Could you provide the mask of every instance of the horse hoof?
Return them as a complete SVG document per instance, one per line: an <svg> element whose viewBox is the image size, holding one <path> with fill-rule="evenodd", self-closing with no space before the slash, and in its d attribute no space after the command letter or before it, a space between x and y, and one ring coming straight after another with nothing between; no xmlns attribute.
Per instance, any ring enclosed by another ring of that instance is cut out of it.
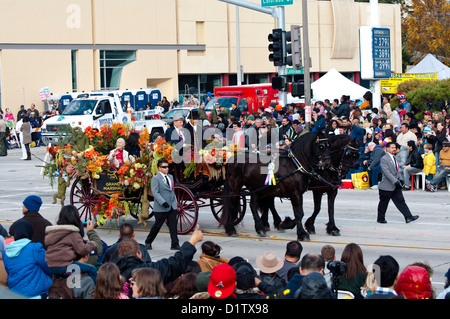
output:
<svg viewBox="0 0 450 319"><path fill-rule="evenodd" d="M233 232L235 233L230 233L228 234L230 238L231 237L238 237L237 233Z"/></svg>
<svg viewBox="0 0 450 319"><path fill-rule="evenodd" d="M257 232L260 237L268 237L266 233L267 232L261 231L259 231Z"/></svg>
<svg viewBox="0 0 450 319"><path fill-rule="evenodd" d="M298 241L309 242L312 240L308 237L303 237L305 238L298 238Z"/></svg>
<svg viewBox="0 0 450 319"><path fill-rule="evenodd" d="M334 230L334 231L331 232L331 236L340 236L341 235L339 231Z"/></svg>
<svg viewBox="0 0 450 319"><path fill-rule="evenodd" d="M278 227L277 228L278 232L283 233L285 233L285 229Z"/></svg>
<svg viewBox="0 0 450 319"><path fill-rule="evenodd" d="M315 230L307 230L307 232L311 235L315 235L316 234Z"/></svg>

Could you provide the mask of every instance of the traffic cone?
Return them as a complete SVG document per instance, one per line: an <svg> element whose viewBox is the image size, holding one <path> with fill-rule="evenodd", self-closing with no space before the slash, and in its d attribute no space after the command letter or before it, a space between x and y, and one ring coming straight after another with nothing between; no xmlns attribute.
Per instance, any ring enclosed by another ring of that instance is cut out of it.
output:
<svg viewBox="0 0 450 319"><path fill-rule="evenodd" d="M415 190L414 187L414 175L411 175L411 186L410 190Z"/></svg>

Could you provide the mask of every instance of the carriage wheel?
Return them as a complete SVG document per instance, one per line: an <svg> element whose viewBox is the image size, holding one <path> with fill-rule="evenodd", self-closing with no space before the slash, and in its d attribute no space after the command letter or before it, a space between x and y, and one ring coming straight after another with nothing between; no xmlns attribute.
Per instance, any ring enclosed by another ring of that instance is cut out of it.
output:
<svg viewBox="0 0 450 319"><path fill-rule="evenodd" d="M94 220L96 219L92 211L98 200L98 195L91 189L91 185L89 179L81 179L77 178L73 183L71 188L70 197L70 203L76 207L80 215L80 219L85 222L89 220Z"/></svg>
<svg viewBox="0 0 450 319"><path fill-rule="evenodd" d="M217 198L211 198L210 201L211 212L217 221L220 222L223 211L223 203L224 199L219 197ZM240 205L241 209L237 217L233 222L233 225L237 225L243 220L246 210L247 203L246 201L246 197L241 195L240 200Z"/></svg>
<svg viewBox="0 0 450 319"><path fill-rule="evenodd" d="M185 187L177 184L174 188L175 194L177 201L177 210L178 214L177 219L177 234L183 235L188 233L196 226L198 218L198 212L199 208L194 196L189 189Z"/></svg>

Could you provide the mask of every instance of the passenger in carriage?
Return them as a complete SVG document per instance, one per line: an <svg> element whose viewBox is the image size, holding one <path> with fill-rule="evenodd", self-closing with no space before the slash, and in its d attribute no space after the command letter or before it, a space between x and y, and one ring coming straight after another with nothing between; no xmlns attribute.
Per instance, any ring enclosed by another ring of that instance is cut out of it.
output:
<svg viewBox="0 0 450 319"><path fill-rule="evenodd" d="M129 160L130 161L134 161L134 157L130 156L129 152L125 149L126 142L123 138L119 138L116 142L116 148L111 151L107 158L110 163L117 169L122 165L123 165L125 161Z"/></svg>

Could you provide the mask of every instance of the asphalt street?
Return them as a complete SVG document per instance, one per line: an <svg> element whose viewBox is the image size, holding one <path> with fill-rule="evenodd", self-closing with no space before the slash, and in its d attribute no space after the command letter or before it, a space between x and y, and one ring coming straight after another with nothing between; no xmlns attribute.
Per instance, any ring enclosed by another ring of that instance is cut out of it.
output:
<svg viewBox="0 0 450 319"><path fill-rule="evenodd" d="M364 256L365 266L371 265L380 255L391 255L399 262L401 269L414 262L426 262L435 270L431 281L437 293L444 289L445 274L450 267L450 192L442 189L434 193L417 190L404 192L405 198L413 214L421 216L418 220L408 224L391 202L386 215L387 224L376 223L376 210L378 202L378 190L357 190L341 189L338 194L335 206L337 227L341 229L341 236L326 235L325 226L328 220L326 199L322 203L322 211L316 220L316 234L311 236L311 242L303 242L303 255L309 253L319 253L323 245L330 244L335 247L338 260L346 244L355 243L361 246ZM55 222L61 206L59 202L52 205L52 197L57 189L51 187L49 179L40 175L45 155L45 147L31 148L33 156L31 161L20 160L21 149L10 150L7 157L0 157L0 223L7 229L16 220L22 216L22 201L29 195L38 195L43 199L41 214L51 222ZM228 258L239 256L247 258L252 265L256 267L255 258L262 255L267 251L272 250L281 258L284 254L286 243L296 239L296 230L281 232L272 229L265 238L258 237L255 231L252 217L247 206L247 213L241 224L237 226L239 237L228 237L214 218L209 208L200 208L198 222L204 234L204 240L211 240L219 244L223 250L221 256ZM164 226L156 239L150 252L152 259L156 260L173 255L173 251L169 250L170 238L166 226ZM101 228L97 228L99 235L106 243L111 244L117 240L118 228L117 223L109 223ZM132 216L125 221L134 224L136 231L136 239L143 243L155 219L149 219L146 227L138 223ZM293 217L290 201L277 199L276 207L282 218L286 216ZM306 219L313 211L312 192L307 192L304 196L304 208ZM179 235L180 242L187 240L189 235ZM70 203L69 188L66 194L66 204ZM201 254L199 242L195 259Z"/></svg>

